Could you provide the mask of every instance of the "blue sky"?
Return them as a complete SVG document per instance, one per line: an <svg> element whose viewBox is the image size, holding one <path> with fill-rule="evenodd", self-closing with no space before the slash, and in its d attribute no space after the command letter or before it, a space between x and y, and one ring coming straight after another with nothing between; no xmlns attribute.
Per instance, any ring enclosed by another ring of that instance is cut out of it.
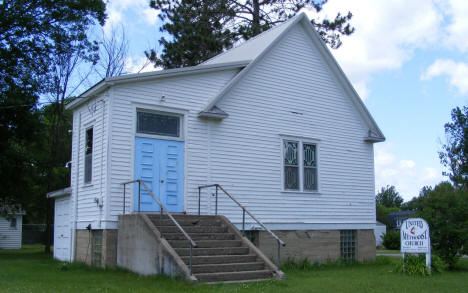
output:
<svg viewBox="0 0 468 293"><path fill-rule="evenodd" d="M468 9L468 1L459 0L433 1L428 0L392 1L358 0L329 0L320 15L307 11L309 17L321 18L351 11L354 15L351 22L356 30L353 35L343 38L343 47L331 51L358 92L387 138L386 142L375 145L375 160L376 188L394 184L405 200L412 199L424 185L433 185L444 179L437 153L445 140L443 125L450 120L450 112L453 107L468 105ZM112 26L124 26L130 46L126 72L138 72L145 62L144 49L158 48L159 30L156 10L149 8L148 0L110 0L108 6L108 20L104 29L107 33ZM154 70L151 65L145 67L142 71Z"/></svg>

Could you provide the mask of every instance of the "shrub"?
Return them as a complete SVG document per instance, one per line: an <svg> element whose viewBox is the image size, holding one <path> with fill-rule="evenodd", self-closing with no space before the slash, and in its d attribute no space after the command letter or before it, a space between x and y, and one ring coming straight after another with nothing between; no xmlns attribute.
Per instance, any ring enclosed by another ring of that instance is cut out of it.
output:
<svg viewBox="0 0 468 293"><path fill-rule="evenodd" d="M400 248L400 233L399 231L389 230L387 233L382 236L383 243L382 241L382 243L385 248L393 250L399 250Z"/></svg>
<svg viewBox="0 0 468 293"><path fill-rule="evenodd" d="M433 255L431 258L431 270L430 272L426 266L426 258L425 254L414 255L410 254L405 254L405 259L400 262L396 268L396 272L404 273L408 275L415 276L417 275L422 276L428 276L432 273L440 273L446 270L447 264L442 261L438 256Z"/></svg>
<svg viewBox="0 0 468 293"><path fill-rule="evenodd" d="M428 222L430 229L431 243L435 253L441 257L443 261L449 265L449 268L454 268L459 255L468 253L468 235L466 227L468 227L468 194L465 189L454 188L449 182L443 182L433 188L435 189L428 189L423 196L417 208L417 216L423 218Z"/></svg>

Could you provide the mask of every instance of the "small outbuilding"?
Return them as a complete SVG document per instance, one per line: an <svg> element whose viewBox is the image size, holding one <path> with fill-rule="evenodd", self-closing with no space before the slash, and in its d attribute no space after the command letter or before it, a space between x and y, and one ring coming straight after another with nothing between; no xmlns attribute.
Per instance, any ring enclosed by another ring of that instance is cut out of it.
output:
<svg viewBox="0 0 468 293"><path fill-rule="evenodd" d="M55 199L54 218L54 258L63 261L72 261L70 248L72 244L71 241L70 208L70 195L72 191L70 187L63 189L48 193L46 197Z"/></svg>
<svg viewBox="0 0 468 293"><path fill-rule="evenodd" d="M22 218L25 213L20 209L16 209L9 207L0 207L0 249L21 249L22 229Z"/></svg>
<svg viewBox="0 0 468 293"><path fill-rule="evenodd" d="M383 241L382 237L386 234L386 225L378 221L376 221L376 225L374 229L374 234L376 243L376 247L379 246L381 246Z"/></svg>

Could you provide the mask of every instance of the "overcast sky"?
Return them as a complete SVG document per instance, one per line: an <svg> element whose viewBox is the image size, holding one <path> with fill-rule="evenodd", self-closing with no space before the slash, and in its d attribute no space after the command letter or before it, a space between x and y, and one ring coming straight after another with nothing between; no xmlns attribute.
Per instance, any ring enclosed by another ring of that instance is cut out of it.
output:
<svg viewBox="0 0 468 293"><path fill-rule="evenodd" d="M444 179L438 154L445 139L443 125L450 120L450 112L453 107L467 105L468 95L468 1L460 0L433 1L427 0L381 0L329 0L320 15L307 11L310 17L334 17L337 12L346 13L350 10L353 15L352 24L356 30L351 36L344 38L342 47L332 52L358 92L387 138L386 142L375 144L376 189L393 184L406 200L416 196L424 185L433 185ZM144 49L158 48L159 30L158 12L150 8L147 0L110 0L108 6L108 19L104 30L109 31L111 26L124 25L130 44L130 55L128 59L127 72L137 72L145 61ZM142 71L154 70L150 65Z"/></svg>

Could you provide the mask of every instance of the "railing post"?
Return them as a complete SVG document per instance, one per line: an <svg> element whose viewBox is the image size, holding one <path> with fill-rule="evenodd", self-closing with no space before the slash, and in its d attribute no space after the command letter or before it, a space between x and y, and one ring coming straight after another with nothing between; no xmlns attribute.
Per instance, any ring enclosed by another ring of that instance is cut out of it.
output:
<svg viewBox="0 0 468 293"><path fill-rule="evenodd" d="M245 210L243 207L242 211L243 209L243 213L242 228L242 233L245 237Z"/></svg>
<svg viewBox="0 0 468 293"><path fill-rule="evenodd" d="M140 212L140 196L141 184L140 180L138 180L138 212Z"/></svg>
<svg viewBox="0 0 468 293"><path fill-rule="evenodd" d="M216 192L215 207L215 215L217 215L218 205L218 185L216 185Z"/></svg>
<svg viewBox="0 0 468 293"><path fill-rule="evenodd" d="M190 241L190 250L189 265L190 275L192 275L192 244Z"/></svg>
<svg viewBox="0 0 468 293"><path fill-rule="evenodd" d="M163 213L163 210L160 206L160 227L164 226L162 224ZM159 230L162 231L162 229Z"/></svg>
<svg viewBox="0 0 468 293"><path fill-rule="evenodd" d="M198 215L200 215L201 209L201 187L198 187L199 198L198 199Z"/></svg>
<svg viewBox="0 0 468 293"><path fill-rule="evenodd" d="M280 268L280 251L281 245L279 240L277 240L278 247L277 250L277 266L279 270Z"/></svg>
<svg viewBox="0 0 468 293"><path fill-rule="evenodd" d="M126 184L123 184L123 190L124 188L123 193L123 214L125 214L126 202Z"/></svg>

